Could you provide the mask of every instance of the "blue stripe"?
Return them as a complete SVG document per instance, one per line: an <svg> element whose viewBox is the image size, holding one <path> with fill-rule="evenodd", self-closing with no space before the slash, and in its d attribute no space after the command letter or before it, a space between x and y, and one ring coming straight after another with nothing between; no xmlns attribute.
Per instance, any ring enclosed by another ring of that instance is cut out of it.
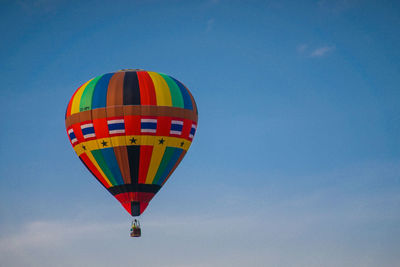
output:
<svg viewBox="0 0 400 267"><path fill-rule="evenodd" d="M115 123L111 124L108 124L109 131L114 130L121 130L125 129L125 127L124 123Z"/></svg>
<svg viewBox="0 0 400 267"><path fill-rule="evenodd" d="M175 148L175 150L168 163L168 164L156 184L161 185L165 180L172 169L175 165L181 155L183 151L183 149L179 148Z"/></svg>
<svg viewBox="0 0 400 267"><path fill-rule="evenodd" d="M120 185L124 184L124 183L119 166L113 148L102 148L101 151L108 168L109 168L113 175L117 183Z"/></svg>
<svg viewBox="0 0 400 267"><path fill-rule="evenodd" d="M114 74L115 73L109 73L104 75L98 80L98 81L94 89L92 100L92 109L101 108L107 107L106 106L107 94L109 81Z"/></svg>
<svg viewBox="0 0 400 267"><path fill-rule="evenodd" d="M171 130L176 131L182 131L183 126L179 124L171 124Z"/></svg>
<svg viewBox="0 0 400 267"><path fill-rule="evenodd" d="M190 133L190 134L194 135L196 130L195 128L191 128Z"/></svg>
<svg viewBox="0 0 400 267"><path fill-rule="evenodd" d="M71 132L69 135L71 140L76 138L76 137L74 133L75 132Z"/></svg>
<svg viewBox="0 0 400 267"><path fill-rule="evenodd" d="M187 90L182 83L170 76L168 77L172 78L179 87L180 90L184 101L184 108L187 109L193 110L193 107L191 98Z"/></svg>
<svg viewBox="0 0 400 267"><path fill-rule="evenodd" d="M90 128L86 128L82 129L82 131L83 135L90 134L94 133L94 127L88 127Z"/></svg>
<svg viewBox="0 0 400 267"><path fill-rule="evenodd" d="M156 129L157 127L157 123L149 122L141 122L141 129Z"/></svg>

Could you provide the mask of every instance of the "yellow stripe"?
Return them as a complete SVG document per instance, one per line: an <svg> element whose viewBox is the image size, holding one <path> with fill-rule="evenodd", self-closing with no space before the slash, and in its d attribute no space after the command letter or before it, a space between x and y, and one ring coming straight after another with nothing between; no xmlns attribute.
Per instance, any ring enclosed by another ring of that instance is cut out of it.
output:
<svg viewBox="0 0 400 267"><path fill-rule="evenodd" d="M158 144L157 139L155 145L154 143L152 154L150 163L146 179L146 184L152 184L152 180L153 181L158 169L160 164L166 148L166 144Z"/></svg>
<svg viewBox="0 0 400 267"><path fill-rule="evenodd" d="M162 76L157 73L153 72L148 72L153 82L155 89L157 104L159 106L172 106L172 102L170 90L166 82L162 77Z"/></svg>
<svg viewBox="0 0 400 267"><path fill-rule="evenodd" d="M71 114L78 113L80 112L79 108L80 106L80 102L83 92L86 87L93 79L91 79L79 88L79 89L75 95L73 101L72 99Z"/></svg>
<svg viewBox="0 0 400 267"><path fill-rule="evenodd" d="M123 144L119 146L141 145L160 146L157 140L162 138L166 141L163 146L171 147L180 148L186 151L190 148L191 142L186 139L182 138L161 136L154 136L148 135L144 136L136 135L132 135L128 136L122 136L107 138L102 138L94 140L87 141L79 144L74 147L74 149L79 156L85 152L89 152L93 150L102 149L103 147L102 143L104 140L105 144L104 148L110 147L116 143ZM131 143L131 138L134 138L136 143ZM83 146L85 146L86 150L83 149Z"/></svg>

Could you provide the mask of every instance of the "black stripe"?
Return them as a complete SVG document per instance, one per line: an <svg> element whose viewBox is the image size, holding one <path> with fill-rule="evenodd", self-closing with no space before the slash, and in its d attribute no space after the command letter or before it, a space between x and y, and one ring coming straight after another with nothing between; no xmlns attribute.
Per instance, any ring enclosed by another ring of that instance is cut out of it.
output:
<svg viewBox="0 0 400 267"><path fill-rule="evenodd" d="M136 185L138 184L139 165L140 157L140 146L134 146L127 146L128 157L130 173L131 180L131 184ZM135 192L138 190L134 190Z"/></svg>
<svg viewBox="0 0 400 267"><path fill-rule="evenodd" d="M122 185L119 185L108 188L108 191L113 195L115 195L126 192L138 192L157 193L161 187L160 185L152 184L126 184Z"/></svg>
<svg viewBox="0 0 400 267"><path fill-rule="evenodd" d="M136 72L126 72L125 75L124 79L123 94L123 104L126 105L140 105L140 92L138 79L137 74Z"/></svg>
<svg viewBox="0 0 400 267"><path fill-rule="evenodd" d="M131 215L134 216L139 216L140 214L140 202L138 202L134 201L136 202L131 202Z"/></svg>

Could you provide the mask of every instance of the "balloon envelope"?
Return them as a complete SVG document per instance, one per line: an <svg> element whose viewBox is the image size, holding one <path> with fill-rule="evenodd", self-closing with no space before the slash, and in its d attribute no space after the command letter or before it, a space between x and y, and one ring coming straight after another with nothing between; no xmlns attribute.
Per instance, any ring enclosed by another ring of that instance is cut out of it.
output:
<svg viewBox="0 0 400 267"><path fill-rule="evenodd" d="M75 151L83 163L94 176L123 206L133 216L138 216L144 212L150 201L165 183L186 154L191 144L197 128L197 108L193 97L188 89L182 83L170 76L159 73L141 70L123 70L113 73L109 73L93 78L78 88L69 102L65 117L66 128L69 139Z"/></svg>

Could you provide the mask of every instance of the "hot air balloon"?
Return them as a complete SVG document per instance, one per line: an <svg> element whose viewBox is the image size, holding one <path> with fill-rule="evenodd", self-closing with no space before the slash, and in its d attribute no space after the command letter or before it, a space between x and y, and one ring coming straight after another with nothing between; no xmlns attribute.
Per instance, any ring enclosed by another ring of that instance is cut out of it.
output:
<svg viewBox="0 0 400 267"><path fill-rule="evenodd" d="M99 182L120 202L127 212L133 216L139 216L144 212L151 200L165 183L182 160L192 143L197 127L198 115L195 101L191 93L180 81L166 74L136 69L128 69L98 76L86 82L77 89L68 104L65 117L66 129L70 142L81 161ZM140 236L140 227L134 220L131 236Z"/></svg>

